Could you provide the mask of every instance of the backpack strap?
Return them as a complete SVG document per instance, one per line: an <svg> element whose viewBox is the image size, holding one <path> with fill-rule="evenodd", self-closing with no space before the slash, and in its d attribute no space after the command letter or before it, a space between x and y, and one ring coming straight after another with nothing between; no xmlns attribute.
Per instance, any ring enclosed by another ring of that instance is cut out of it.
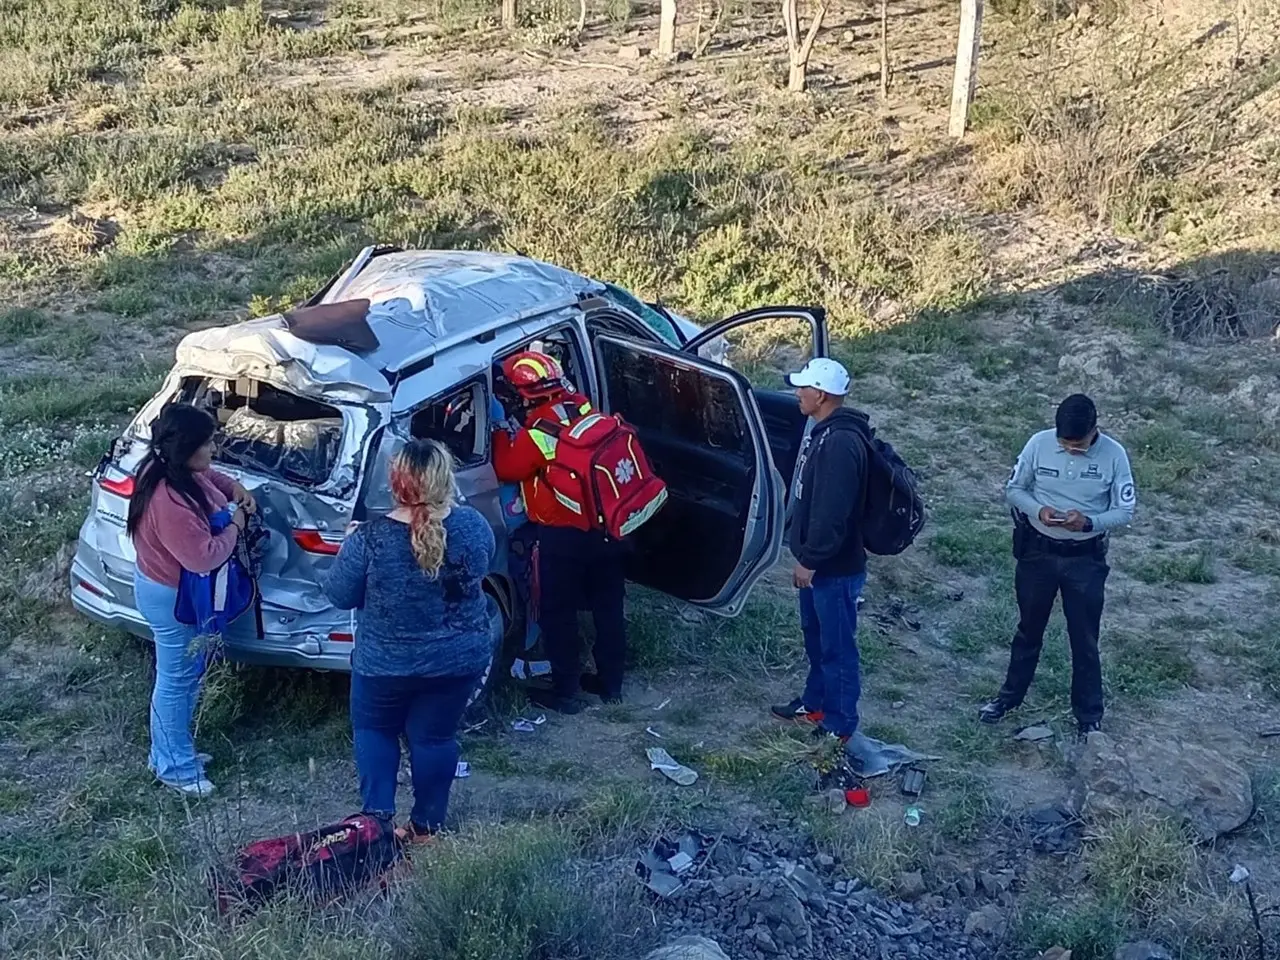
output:
<svg viewBox="0 0 1280 960"><path fill-rule="evenodd" d="M540 431L546 433L551 436L558 438L565 425L564 423L551 420L547 418L538 418L527 427L531 431Z"/></svg>

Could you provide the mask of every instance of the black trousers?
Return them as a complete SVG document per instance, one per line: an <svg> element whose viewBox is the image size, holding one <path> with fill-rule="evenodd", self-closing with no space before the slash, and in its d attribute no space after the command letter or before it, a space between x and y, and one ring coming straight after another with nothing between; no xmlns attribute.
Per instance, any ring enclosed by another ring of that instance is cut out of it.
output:
<svg viewBox="0 0 1280 960"><path fill-rule="evenodd" d="M1015 590L1020 619L1013 641L1009 666L1000 697L1011 704L1021 704L1035 675L1043 643L1045 630L1059 592L1068 629L1072 667L1071 700L1076 721L1083 723L1098 722L1103 717L1104 703L1099 646L1099 633L1109 566L1106 561L1106 542L1102 538L1083 544L1061 545L1029 530L1020 549L1016 550Z"/></svg>
<svg viewBox="0 0 1280 960"><path fill-rule="evenodd" d="M552 671L553 690L559 696L572 696L578 692L581 669L581 651L577 614L582 608L592 611L596 636L594 657L601 684L606 694L617 695L622 691L626 654L626 631L624 613L625 581L625 548L620 542L606 540L603 534L559 527L539 527L539 621Z"/></svg>

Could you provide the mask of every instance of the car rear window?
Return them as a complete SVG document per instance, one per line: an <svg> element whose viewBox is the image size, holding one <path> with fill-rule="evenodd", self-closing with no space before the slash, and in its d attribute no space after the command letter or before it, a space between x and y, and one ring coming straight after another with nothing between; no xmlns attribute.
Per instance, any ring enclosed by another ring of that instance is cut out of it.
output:
<svg viewBox="0 0 1280 960"><path fill-rule="evenodd" d="M176 399L207 410L217 418L219 425L217 462L285 480L303 487L317 487L329 478L340 454L343 436L343 419L340 411L335 407L290 393L253 379L186 378Z"/></svg>

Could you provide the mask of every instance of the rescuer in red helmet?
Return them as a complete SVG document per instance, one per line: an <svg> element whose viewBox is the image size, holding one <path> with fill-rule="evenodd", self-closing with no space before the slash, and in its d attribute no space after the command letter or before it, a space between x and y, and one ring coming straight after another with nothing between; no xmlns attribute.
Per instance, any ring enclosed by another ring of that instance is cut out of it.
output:
<svg viewBox="0 0 1280 960"><path fill-rule="evenodd" d="M555 458L558 431L593 413L590 401L568 380L559 361L544 352L525 350L503 360L500 371L525 405L522 426L496 429L493 435L493 464L499 481L520 484L526 513L538 533L539 624L552 670L552 690L530 692L530 698L540 706L566 714L575 714L585 707L579 692L583 688L610 703L621 699L626 647L624 608L625 580L623 547L586 522L573 501L548 484L545 473ZM582 675L577 615L579 608L592 610L596 635L594 651L597 673Z"/></svg>

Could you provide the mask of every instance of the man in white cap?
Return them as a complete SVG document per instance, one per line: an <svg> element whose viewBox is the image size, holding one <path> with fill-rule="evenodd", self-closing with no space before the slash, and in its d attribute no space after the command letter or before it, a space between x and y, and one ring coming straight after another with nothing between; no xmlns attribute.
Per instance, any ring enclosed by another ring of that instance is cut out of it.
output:
<svg viewBox="0 0 1280 960"><path fill-rule="evenodd" d="M856 636L858 599L866 580L866 555L861 528L868 468L867 432L869 427L866 415L843 406L851 379L842 364L829 358L815 358L786 379L796 392L800 410L815 422L800 459L789 545L797 561L793 572L809 669L803 694L789 703L771 707L771 713L784 720L814 722L822 733L847 741L857 728L860 691L860 664Z"/></svg>

